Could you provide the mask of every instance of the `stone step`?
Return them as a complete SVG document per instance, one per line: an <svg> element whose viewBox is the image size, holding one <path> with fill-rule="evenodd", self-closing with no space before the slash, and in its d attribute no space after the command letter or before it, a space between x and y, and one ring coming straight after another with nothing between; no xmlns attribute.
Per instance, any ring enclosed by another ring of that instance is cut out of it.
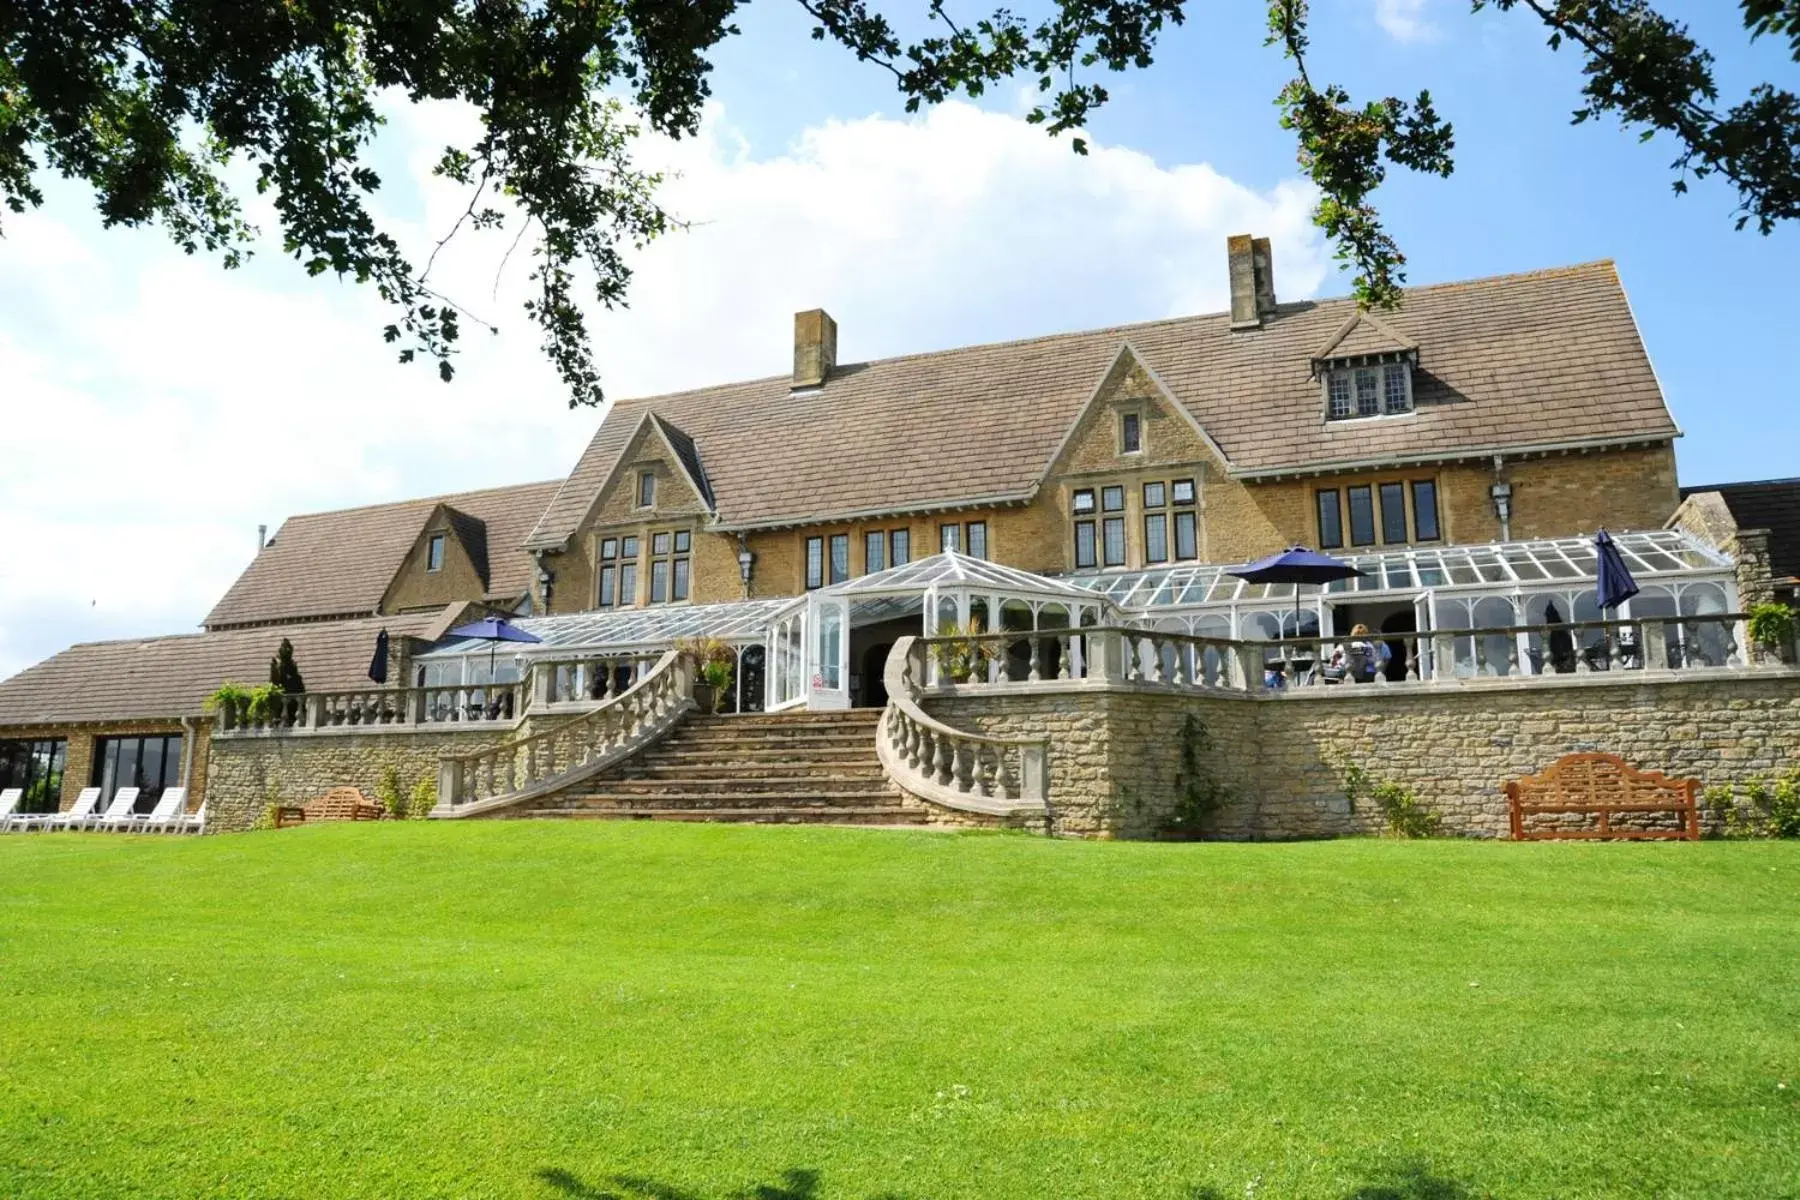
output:
<svg viewBox="0 0 1800 1200"><path fill-rule="evenodd" d="M781 806L762 806L753 808L674 808L639 810L615 809L529 809L508 814L512 816L569 820L659 820L778 824L832 824L881 826L896 825L915 826L927 824L928 815L924 810L897 806L817 809Z"/></svg>
<svg viewBox="0 0 1800 1200"><path fill-rule="evenodd" d="M861 788L812 783L806 787L766 793L744 792L734 789L699 786L676 788L662 786L646 789L637 789L621 785L623 781L606 781L605 786L589 791L565 793L539 803L546 807L716 807L827 807L860 806L894 794L885 787Z"/></svg>
<svg viewBox="0 0 1800 1200"><path fill-rule="evenodd" d="M654 766L681 766L711 764L749 767L788 764L807 767L846 764L863 765L878 761L871 746L798 748L794 747L692 746L666 742L642 753L631 761L635 764Z"/></svg>
<svg viewBox="0 0 1800 1200"><path fill-rule="evenodd" d="M777 729L873 726L881 720L882 710L870 708L827 712L805 712L770 714L763 713L714 715L690 715L685 723L688 728Z"/></svg>
<svg viewBox="0 0 1800 1200"><path fill-rule="evenodd" d="M815 779L882 779L886 776L877 760L855 762L822 763L791 761L747 764L725 763L654 763L630 762L608 773L605 778L628 779L647 782L704 779L755 781L760 784L800 783Z"/></svg>

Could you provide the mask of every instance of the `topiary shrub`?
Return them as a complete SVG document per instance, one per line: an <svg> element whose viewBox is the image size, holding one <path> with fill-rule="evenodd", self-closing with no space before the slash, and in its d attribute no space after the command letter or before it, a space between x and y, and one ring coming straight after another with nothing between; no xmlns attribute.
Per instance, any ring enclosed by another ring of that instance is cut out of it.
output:
<svg viewBox="0 0 1800 1200"><path fill-rule="evenodd" d="M407 799L402 789L399 773L396 767L390 763L382 767L376 790L376 798L391 819L404 819L407 814Z"/></svg>
<svg viewBox="0 0 1800 1200"><path fill-rule="evenodd" d="M436 781L428 776L420 779L411 792L407 813L411 819L425 819L436 806L438 798L438 791Z"/></svg>

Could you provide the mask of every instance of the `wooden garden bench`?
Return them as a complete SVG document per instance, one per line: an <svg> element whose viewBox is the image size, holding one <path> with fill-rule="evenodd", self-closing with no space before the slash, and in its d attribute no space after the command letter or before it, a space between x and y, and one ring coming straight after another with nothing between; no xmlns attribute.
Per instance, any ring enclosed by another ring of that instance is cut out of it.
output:
<svg viewBox="0 0 1800 1200"><path fill-rule="evenodd" d="M279 829L292 825L304 824L307 819L307 813L305 808L301 806L279 806L275 809L274 828Z"/></svg>
<svg viewBox="0 0 1800 1200"><path fill-rule="evenodd" d="M1604 839L1665 839L1696 840L1700 837L1696 779L1672 779L1659 772L1639 771L1617 755L1597 752L1567 754L1540 773L1504 783L1510 811L1511 836L1515 840ZM1597 820L1592 828L1553 827L1527 830L1527 816L1566 814L1593 815ZM1674 813L1678 821L1677 828L1614 827L1613 820L1622 814Z"/></svg>
<svg viewBox="0 0 1800 1200"><path fill-rule="evenodd" d="M307 821L344 820L380 820L386 815L381 805L367 799L359 789L354 787L336 787L328 790L325 795L304 806Z"/></svg>

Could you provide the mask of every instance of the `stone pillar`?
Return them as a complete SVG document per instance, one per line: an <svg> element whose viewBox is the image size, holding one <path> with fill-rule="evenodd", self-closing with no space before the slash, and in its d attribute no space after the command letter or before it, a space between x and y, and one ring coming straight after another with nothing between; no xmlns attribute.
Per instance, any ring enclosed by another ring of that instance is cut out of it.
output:
<svg viewBox="0 0 1800 1200"><path fill-rule="evenodd" d="M1724 549L1733 557L1738 593L1738 609L1745 612L1759 604L1773 603L1775 598L1768 530L1756 529L1739 529Z"/></svg>
<svg viewBox="0 0 1800 1200"><path fill-rule="evenodd" d="M1111 682L1123 681L1125 677L1125 649L1124 636L1116 630L1099 630L1087 634L1087 656L1088 678Z"/></svg>

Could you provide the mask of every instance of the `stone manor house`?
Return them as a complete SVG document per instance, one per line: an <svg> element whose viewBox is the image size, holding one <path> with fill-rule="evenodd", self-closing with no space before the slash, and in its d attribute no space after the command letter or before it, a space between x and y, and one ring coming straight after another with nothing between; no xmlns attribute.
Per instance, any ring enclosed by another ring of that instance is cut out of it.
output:
<svg viewBox="0 0 1800 1200"><path fill-rule="evenodd" d="M1018 824L1102 837L1152 834L1201 773L1227 801L1208 817L1220 837L1309 836L1371 829L1338 782L1346 764L1411 785L1461 833L1494 834L1505 826L1498 783L1583 747L1729 784L1800 761L1800 680L1781 657L1747 645L1743 609L1792 592L1800 566L1800 483L1681 489L1672 449L1677 429L1610 261L1408 290L1397 311L1362 312L1349 300L1278 302L1268 241L1229 239L1230 311L857 363L839 361L837 324L821 309L796 315L791 373L614 404L568 478L289 518L191 635L78 645L0 684L0 786L27 786L26 808L68 807L82 787L142 786L141 807L178 781L220 830L345 784L373 794L385 770L436 785L438 817L590 816ZM1363 573L1324 588L1245 584L1230 568L1294 544L1328 550ZM307 690L269 714L206 703L223 682L261 683L280 639L290 638ZM1642 590L1616 613L1595 608L1593 534L1610 530ZM1383 660L1373 684L1338 683L1327 667L1357 624L1372 629ZM486 614L508 614L535 642L471 642L448 631ZM700 683L689 638L723 642L732 675L716 693ZM385 684L366 676L380 631L392 650Z"/></svg>

